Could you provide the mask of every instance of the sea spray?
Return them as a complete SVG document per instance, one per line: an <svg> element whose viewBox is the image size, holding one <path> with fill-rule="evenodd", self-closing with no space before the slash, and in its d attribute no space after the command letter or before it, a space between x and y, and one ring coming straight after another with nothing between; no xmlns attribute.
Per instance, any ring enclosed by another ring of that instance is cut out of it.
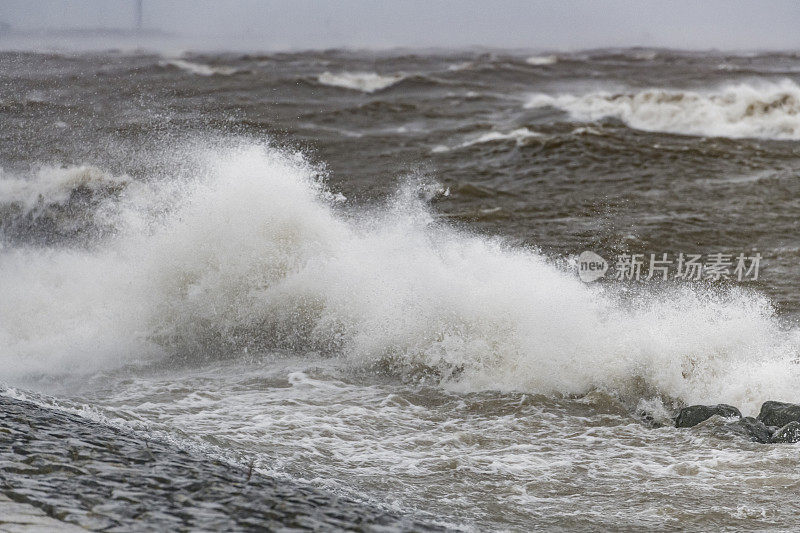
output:
<svg viewBox="0 0 800 533"><path fill-rule="evenodd" d="M275 350L322 353L366 367L382 362L399 371L421 368L436 369L446 387L462 390L515 390L547 394L579 394L597 388L627 393L654 392L691 403L724 402L751 409L765 399L796 400L798 334L780 326L768 299L750 291L676 286L632 293L612 284L590 287L533 249L510 246L506 241L461 231L436 218L415 185L405 186L382 207L346 205L326 188L318 169L299 154L248 141L194 150L198 171L192 180L154 180L149 187L133 188L120 200L117 233L92 247L12 247L0 255L0 356L3 378L35 374L82 373L138 362L174 357L190 361ZM175 203L154 219L152 186L167 188Z"/></svg>

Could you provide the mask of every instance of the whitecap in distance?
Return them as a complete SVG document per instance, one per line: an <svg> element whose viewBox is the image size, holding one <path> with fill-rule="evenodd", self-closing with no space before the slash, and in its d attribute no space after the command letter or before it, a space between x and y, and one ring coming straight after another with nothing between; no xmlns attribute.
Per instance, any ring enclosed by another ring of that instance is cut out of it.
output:
<svg viewBox="0 0 800 533"><path fill-rule="evenodd" d="M711 90L697 91L655 88L628 92L613 92L601 91L577 95L573 94L548 95L542 93L531 95L525 105L528 109L550 106L567 111L575 120L592 121L608 117L618 118L631 128L647 131L703 136L735 138L757 138L781 140L800 140L800 86L789 79L778 82L758 82L727 85Z"/></svg>
<svg viewBox="0 0 800 533"><path fill-rule="evenodd" d="M390 87L406 77L402 74L396 74L382 75L375 72L344 72L334 73L326 71L318 76L318 81L324 85L354 90L369 93L375 92Z"/></svg>

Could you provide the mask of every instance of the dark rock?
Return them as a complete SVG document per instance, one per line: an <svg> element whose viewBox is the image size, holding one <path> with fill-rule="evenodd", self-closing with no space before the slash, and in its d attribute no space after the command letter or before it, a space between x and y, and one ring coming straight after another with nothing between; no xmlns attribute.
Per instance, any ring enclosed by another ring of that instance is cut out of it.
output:
<svg viewBox="0 0 800 533"><path fill-rule="evenodd" d="M689 406L681 410L676 420L675 426L678 428L685 428L692 427L716 415L724 417L736 417L741 418L742 416L739 410L735 407L725 404L719 404L710 406L700 405Z"/></svg>
<svg viewBox="0 0 800 533"><path fill-rule="evenodd" d="M728 425L730 429L748 439L752 442L758 442L764 444L771 442L772 431L760 421L752 417L745 417Z"/></svg>
<svg viewBox="0 0 800 533"><path fill-rule="evenodd" d="M796 404L772 401L768 401L763 403L759 414L757 418L768 426L772 426L781 427L786 425L793 421L800 422L800 404Z"/></svg>
<svg viewBox="0 0 800 533"><path fill-rule="evenodd" d="M800 422L796 421L792 421L780 428L772 435L771 442L776 443L793 443L800 442Z"/></svg>

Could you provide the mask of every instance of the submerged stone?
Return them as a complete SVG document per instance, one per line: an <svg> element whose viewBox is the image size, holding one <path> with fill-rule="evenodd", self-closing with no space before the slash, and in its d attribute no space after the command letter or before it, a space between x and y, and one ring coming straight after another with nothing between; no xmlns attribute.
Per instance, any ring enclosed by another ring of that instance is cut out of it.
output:
<svg viewBox="0 0 800 533"><path fill-rule="evenodd" d="M768 426L772 426L781 427L785 426L791 422L800 422L800 404L796 404L773 401L768 401L763 403L759 414L757 418Z"/></svg>
<svg viewBox="0 0 800 533"><path fill-rule="evenodd" d="M771 442L776 443L793 443L800 442L800 422L796 421L792 421L780 428L772 435Z"/></svg>
<svg viewBox="0 0 800 533"><path fill-rule="evenodd" d="M726 418L733 417L741 418L742 416L739 410L735 407L726 404L710 405L696 405L682 408L676 419L675 427L680 428L685 428L692 427L710 418L715 415L718 415Z"/></svg>

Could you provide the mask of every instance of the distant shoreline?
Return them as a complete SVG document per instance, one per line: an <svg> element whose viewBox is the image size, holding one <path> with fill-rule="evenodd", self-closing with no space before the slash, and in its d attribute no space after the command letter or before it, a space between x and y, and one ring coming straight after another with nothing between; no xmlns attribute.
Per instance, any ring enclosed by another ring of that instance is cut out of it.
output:
<svg viewBox="0 0 800 533"><path fill-rule="evenodd" d="M164 38L177 37L176 34L157 29L141 28L143 29L107 28L100 27L90 28L60 29L52 28L29 29L25 30L8 27L4 27L0 24L0 39L5 38L31 38L48 37L83 38L106 37L160 37Z"/></svg>

